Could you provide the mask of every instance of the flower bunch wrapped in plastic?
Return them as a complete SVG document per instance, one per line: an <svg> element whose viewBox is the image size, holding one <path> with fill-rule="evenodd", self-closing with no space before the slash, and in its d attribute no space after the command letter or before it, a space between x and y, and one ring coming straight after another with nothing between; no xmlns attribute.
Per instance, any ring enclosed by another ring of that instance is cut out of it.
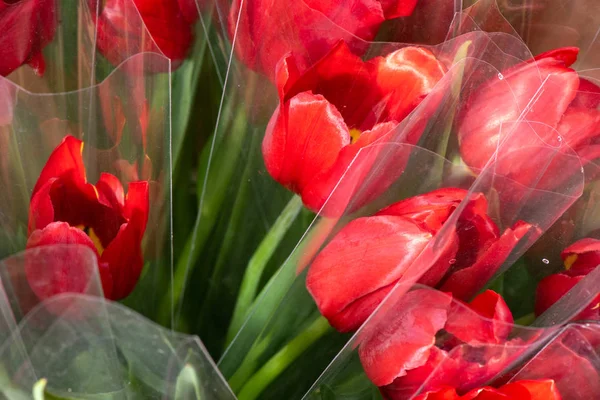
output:
<svg viewBox="0 0 600 400"><path fill-rule="evenodd" d="M0 399L74 399L440 399L600 399L600 268L600 222L598 189L600 149L599 7L595 2L395 0L290 1L240 0L0 0L0 323Z"/></svg>

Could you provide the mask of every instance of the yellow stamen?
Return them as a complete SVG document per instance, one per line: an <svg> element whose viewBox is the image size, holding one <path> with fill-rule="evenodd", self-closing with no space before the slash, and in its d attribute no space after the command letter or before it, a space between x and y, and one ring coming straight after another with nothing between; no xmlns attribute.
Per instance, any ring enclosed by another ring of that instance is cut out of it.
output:
<svg viewBox="0 0 600 400"><path fill-rule="evenodd" d="M352 144L356 142L359 138L362 132L359 129L353 128L351 129L350 130L351 142Z"/></svg>
<svg viewBox="0 0 600 400"><path fill-rule="evenodd" d="M572 254L568 256L567 256L565 260L564 261L564 265L566 270L569 270L575 262L577 260L578 256L577 254Z"/></svg>
<svg viewBox="0 0 600 400"><path fill-rule="evenodd" d="M104 250L104 248L99 238L93 229L93 228L85 226L81 224L82 225L78 225L75 227L85 232L92 241L97 250L99 255L101 256Z"/></svg>

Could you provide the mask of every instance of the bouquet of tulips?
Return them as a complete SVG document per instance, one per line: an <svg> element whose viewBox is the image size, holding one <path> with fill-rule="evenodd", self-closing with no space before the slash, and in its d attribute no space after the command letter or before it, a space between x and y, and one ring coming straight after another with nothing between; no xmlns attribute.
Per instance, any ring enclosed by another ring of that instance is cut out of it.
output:
<svg viewBox="0 0 600 400"><path fill-rule="evenodd" d="M600 174L600 4L593 0L460 0L0 0L0 400L148 399L465 400L600 400Z"/></svg>

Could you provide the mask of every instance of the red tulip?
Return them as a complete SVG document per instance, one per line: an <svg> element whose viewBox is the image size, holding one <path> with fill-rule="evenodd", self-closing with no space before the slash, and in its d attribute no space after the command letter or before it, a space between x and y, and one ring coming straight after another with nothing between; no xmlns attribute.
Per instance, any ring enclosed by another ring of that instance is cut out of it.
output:
<svg viewBox="0 0 600 400"><path fill-rule="evenodd" d="M600 398L600 375L597 364L598 357L596 347L598 343L598 332L590 332L586 326L572 326L566 330L556 339L547 345L518 371L515 378L532 380L541 379L552 379L561 395L563 400L584 400ZM594 344L590 343L590 339L596 342Z"/></svg>
<svg viewBox="0 0 600 400"><path fill-rule="evenodd" d="M270 120L262 146L265 165L271 176L278 182L301 196L305 205L316 212L320 209L354 158L361 149L379 140L412 111L443 76L445 69L430 51L422 48L408 47L393 52L384 57L377 57L366 62L352 54L344 42L339 42L332 50L309 70L300 75L292 57L286 57L279 63L277 83L281 103ZM417 143L420 133L406 140L410 143Z"/></svg>
<svg viewBox="0 0 600 400"><path fill-rule="evenodd" d="M39 76L44 74L45 64L42 52L43 48L53 39L56 30L57 20L55 0L1 0L0 5L0 76L6 76L22 65L29 64Z"/></svg>
<svg viewBox="0 0 600 400"><path fill-rule="evenodd" d="M451 188L438 190L404 200L382 210L374 216L356 219L344 227L328 244L315 259L308 272L306 284L320 311L337 330L345 332L357 329L375 309L383 299L403 277L419 255L441 228L453 212L468 195L466 190ZM439 286L463 299L470 299L498 269L516 244L532 226L521 221L501 235L498 228L487 214L487 201L481 193L471 195L457 223L451 240L447 241L436 264L431 266L423 265L424 273L418 282L431 286Z"/></svg>
<svg viewBox="0 0 600 400"><path fill-rule="evenodd" d="M366 50L369 41L374 39L382 23L387 19L410 15L415 7L418 0L309 0L290 2L266 0L234 0L229 15L229 29L237 55L247 66L274 79L278 61L289 53L293 55L298 68L303 72L333 48L339 40L344 40L353 52L360 54Z"/></svg>
<svg viewBox="0 0 600 400"><path fill-rule="evenodd" d="M198 17L198 12L192 0L107 0L99 13L97 22L98 34L97 39L98 47L104 56L114 65L118 65L134 54L145 52L155 52L159 51L172 61L172 68L177 68L186 57L193 43L194 35L194 25Z"/></svg>
<svg viewBox="0 0 600 400"><path fill-rule="evenodd" d="M553 380L542 380L540 381L520 381L504 385L499 388L485 387L472 390L463 395L459 395L455 388L447 388L434 392L425 393L415 398L415 400L562 400Z"/></svg>
<svg viewBox="0 0 600 400"><path fill-rule="evenodd" d="M369 379L380 388L385 397L391 399L409 399L425 382L427 391L434 391L450 385L461 390L478 383L483 383L507 366L517 355L501 346L484 346L491 344L505 344L512 327L512 316L504 300L495 292L487 291L478 296L468 305L453 300L451 296L434 290L417 289L407 293L383 319L372 329L374 333L360 344L359 357ZM440 335L442 331L446 332L446 337Z"/></svg>
<svg viewBox="0 0 600 400"><path fill-rule="evenodd" d="M589 238L585 238L574 243L563 250L561 256L564 261L565 270L560 273L551 275L543 279L538 285L536 293L536 300L535 309L536 315L540 315L548 309L570 290L589 273L595 269L600 263L600 240ZM588 319L600 319L600 293L589 306L580 313L575 319L583 320Z"/></svg>
<svg viewBox="0 0 600 400"><path fill-rule="evenodd" d="M147 182L131 182L126 193L116 176L103 172L95 186L87 182L82 156L83 142L68 135L52 153L43 169L33 190L30 206L28 248L59 244L78 244L90 247L98 257L99 270L105 296L110 299L120 299L126 297L133 289L140 275L143 265L141 243L146 227L149 209L149 191ZM43 299L58 292L55 287L42 287L32 284L38 296ZM59 271L63 269L61 265L53 265L53 260L48 260L48 268ZM58 281L64 279L66 287L73 277L58 277ZM30 281L36 281L32 271L26 271ZM58 264L62 260L54 260Z"/></svg>
<svg viewBox="0 0 600 400"><path fill-rule="evenodd" d="M485 84L470 97L462 115L459 130L459 141L461 156L468 166L478 169L483 168L493 155L512 128L516 127L501 150L496 168L497 172L527 186L534 185L539 188L551 190L573 175L574 170L559 157L549 163L550 153L540 152L539 146L545 143L555 146L561 143L569 145L561 147L559 154L566 154L573 149L585 162L600 157L600 111L596 110L600 100L600 89L591 82L579 78L578 74L568 66L577 60L578 48L562 48L539 55L535 61L523 63L504 71L502 79L495 79ZM514 124L531 102L531 108L524 119L538 124ZM544 178L540 182L540 168L545 169ZM573 163L573 168L580 169L579 163Z"/></svg>

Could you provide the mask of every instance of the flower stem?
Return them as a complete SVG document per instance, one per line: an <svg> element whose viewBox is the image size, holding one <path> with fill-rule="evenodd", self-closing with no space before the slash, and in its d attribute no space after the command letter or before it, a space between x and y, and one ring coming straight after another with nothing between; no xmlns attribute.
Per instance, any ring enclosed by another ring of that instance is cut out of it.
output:
<svg viewBox="0 0 600 400"><path fill-rule="evenodd" d="M324 317L319 316L303 331L265 363L262 368L251 377L242 388L238 396L238 400L255 400L269 384L274 380L294 361L306 350L319 339L331 330L330 325Z"/></svg>
<svg viewBox="0 0 600 400"><path fill-rule="evenodd" d="M514 324L517 325L524 326L528 326L532 324L536 318L535 314L532 312L521 317L514 321Z"/></svg>
<svg viewBox="0 0 600 400"><path fill-rule="evenodd" d="M256 297L261 277L268 262L302 209L303 205L300 196L294 195L285 207L267 234L262 241L250 260L246 268L234 310L233 316L227 333L226 342L227 346L231 342L241 327Z"/></svg>
<svg viewBox="0 0 600 400"><path fill-rule="evenodd" d="M215 145L206 145L200 157L199 174L201 180L198 184L198 196L199 208L194 227L186 242L184 249L176 264L173 280L168 291L161 302L158 317L159 322L166 325L173 317L172 313L176 311L183 295L187 281L197 263L200 253L214 226L219 215L219 210L227 193L227 189L231 182L238 160L237 156L241 150L247 127L247 119L245 112L238 112L229 133L223 139L213 135L213 141L219 141L218 147L215 151L214 161L210 162ZM212 175L207 172L209 168L213 171Z"/></svg>

